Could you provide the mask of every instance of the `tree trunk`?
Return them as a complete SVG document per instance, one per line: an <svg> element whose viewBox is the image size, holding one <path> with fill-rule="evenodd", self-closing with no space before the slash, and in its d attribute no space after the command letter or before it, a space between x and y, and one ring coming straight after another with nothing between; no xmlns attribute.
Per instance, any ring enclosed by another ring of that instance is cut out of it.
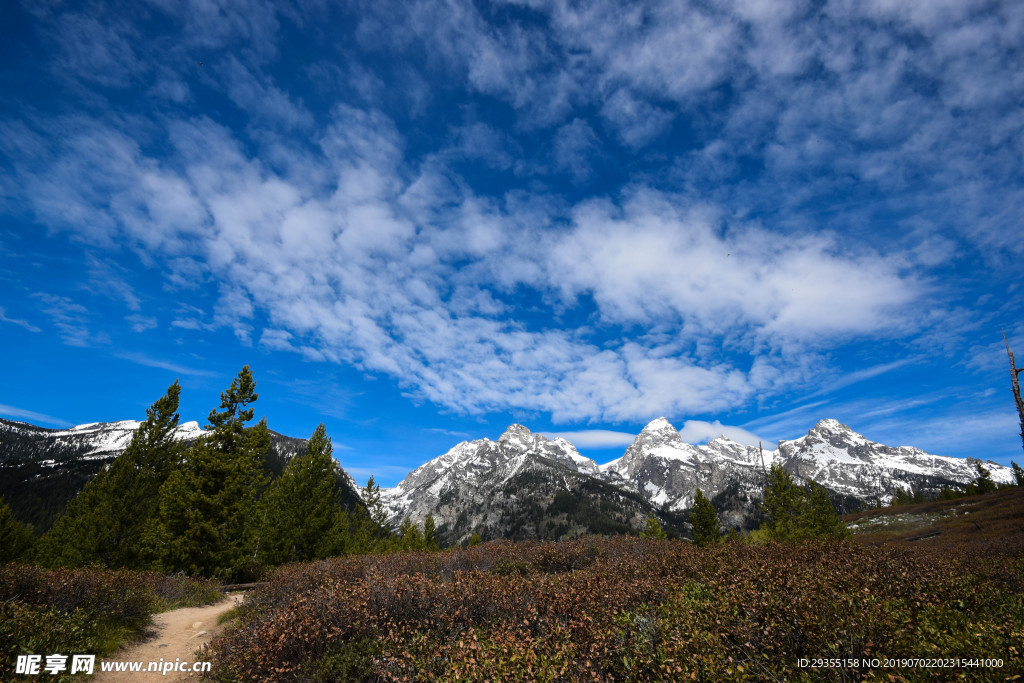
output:
<svg viewBox="0 0 1024 683"><path fill-rule="evenodd" d="M1020 374L1024 369L1016 369L1014 355L1011 351L1004 330L1003 334L1007 352L1010 359L1012 388L1021 426L1022 447L1024 447L1024 400L1022 400L1019 378Z"/></svg>

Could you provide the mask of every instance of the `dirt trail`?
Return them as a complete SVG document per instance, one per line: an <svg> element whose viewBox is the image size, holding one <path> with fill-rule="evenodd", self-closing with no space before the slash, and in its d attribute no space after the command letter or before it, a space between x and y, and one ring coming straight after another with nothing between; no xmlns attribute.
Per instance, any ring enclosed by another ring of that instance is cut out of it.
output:
<svg viewBox="0 0 1024 683"><path fill-rule="evenodd" d="M127 647L105 658L109 662L142 662L142 672L100 672L100 661L96 663L96 676L91 678L99 683L107 681L160 681L167 682L200 680L200 673L168 672L165 676L158 672L144 672L150 662L173 662L179 660L190 665L198 660L195 651L209 641L227 625L217 625L218 617L242 601L244 593L228 593L224 599L215 604L202 607L183 608L162 613L154 616L155 634L143 642Z"/></svg>

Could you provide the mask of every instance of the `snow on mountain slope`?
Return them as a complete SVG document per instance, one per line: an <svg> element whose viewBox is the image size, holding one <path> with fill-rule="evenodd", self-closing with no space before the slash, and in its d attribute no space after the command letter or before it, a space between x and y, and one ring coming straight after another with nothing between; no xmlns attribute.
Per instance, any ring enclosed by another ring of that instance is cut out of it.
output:
<svg viewBox="0 0 1024 683"><path fill-rule="evenodd" d="M698 487L710 498L718 497L721 516L725 525L745 525L755 518L767 468L780 463L800 481L814 479L848 502L844 504L887 502L899 489L921 489L934 494L943 486L969 483L977 477L976 460L933 455L912 447L891 447L873 442L832 418L821 421L800 438L782 442L774 452L738 443L724 436L696 446L685 443L671 423L663 417L648 423L621 457L600 467L582 455L565 439L550 441L520 425L512 425L495 443L486 439L458 444L452 450L418 468L396 487L382 493L390 518L395 524L405 515L419 522L430 512L450 522L469 508L481 508L526 467L541 460L561 467L535 467L536 475L558 480L568 470L640 497L651 507L672 512L690 509ZM1012 481L1011 469L992 463L986 464L996 482Z"/></svg>
<svg viewBox="0 0 1024 683"><path fill-rule="evenodd" d="M124 420L113 422L102 422L82 424L66 429L47 429L26 423L0 420L0 433L4 432L43 441L60 450L76 452L81 459L111 459L123 451L130 442L133 435L141 423L134 420ZM190 421L178 425L174 432L174 437L179 440L190 441L202 435L204 431L196 421Z"/></svg>
<svg viewBox="0 0 1024 683"><path fill-rule="evenodd" d="M420 521L441 506L442 499L450 500L459 495L472 497L471 492L479 488L500 488L516 475L540 461L547 461L574 473L592 474L598 471L597 463L579 454L575 447L564 438L549 439L518 424L513 424L495 441L486 438L459 443L446 453L418 467L394 488L381 490L381 497L392 522L396 523L407 515L415 521Z"/></svg>
<svg viewBox="0 0 1024 683"><path fill-rule="evenodd" d="M623 456L600 467L601 472L617 474L626 480L633 480L648 460L653 459L664 462L677 462L681 466L696 467L700 459L698 452L692 445L683 442L678 432L665 417L660 417L647 424L630 446L626 450Z"/></svg>
<svg viewBox="0 0 1024 683"><path fill-rule="evenodd" d="M933 455L916 448L903 446L893 447L873 442L834 419L826 419L818 422L806 435L791 441L781 441L776 456L786 469L802 479L812 479L832 490L866 500L876 496L885 501L898 489L909 489L914 481L941 480L965 484L977 479L976 459ZM992 479L1000 484L1013 481L1012 469L990 462L982 463L991 473Z"/></svg>

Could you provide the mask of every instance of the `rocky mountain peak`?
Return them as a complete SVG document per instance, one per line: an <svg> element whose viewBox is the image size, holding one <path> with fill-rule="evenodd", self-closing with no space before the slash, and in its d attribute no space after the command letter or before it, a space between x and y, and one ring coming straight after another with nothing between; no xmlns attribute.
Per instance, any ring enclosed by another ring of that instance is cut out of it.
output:
<svg viewBox="0 0 1024 683"><path fill-rule="evenodd" d="M498 442L508 445L514 445L527 450L531 449L538 439L539 435L535 435L526 427L518 423L514 423L508 427L504 433L499 437Z"/></svg>
<svg viewBox="0 0 1024 683"><path fill-rule="evenodd" d="M835 419L830 418L820 420L810 431L827 432L836 432L841 431L850 432L854 431L851 428Z"/></svg>
<svg viewBox="0 0 1024 683"><path fill-rule="evenodd" d="M647 434L668 433L678 436L678 432L672 424L664 417L659 417L646 425L640 433L642 435Z"/></svg>

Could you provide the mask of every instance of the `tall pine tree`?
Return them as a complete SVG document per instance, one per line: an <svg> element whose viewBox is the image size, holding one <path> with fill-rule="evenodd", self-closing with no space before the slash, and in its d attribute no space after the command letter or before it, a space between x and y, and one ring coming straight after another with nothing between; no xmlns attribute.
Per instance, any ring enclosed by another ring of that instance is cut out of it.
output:
<svg viewBox="0 0 1024 683"><path fill-rule="evenodd" d="M371 475L366 486L362 491L363 504L358 506L346 520L350 526L350 547L349 552L357 554L388 550L394 542L387 521L387 514L381 499L379 486Z"/></svg>
<svg viewBox="0 0 1024 683"><path fill-rule="evenodd" d="M698 487L694 501L694 507L689 518L693 527L694 541L696 545L702 546L717 542L721 532L721 524L717 513L714 507Z"/></svg>
<svg viewBox="0 0 1024 683"><path fill-rule="evenodd" d="M321 423L309 439L305 453L296 456L289 462L281 476L271 484L262 502L265 518L264 546L263 557L268 564L319 559L345 552L347 545L347 519L342 522L336 518L347 513L342 506L342 495L337 476L337 466L332 454L332 443Z"/></svg>
<svg viewBox="0 0 1024 683"><path fill-rule="evenodd" d="M91 564L99 564L112 568L139 568L143 566L144 529L157 514L159 490L181 459L182 446L173 436L179 420L180 385L176 380L163 396L147 410L147 418L135 431L126 449L84 486L47 533L41 538L37 552L37 561L47 565L76 567Z"/></svg>
<svg viewBox="0 0 1024 683"><path fill-rule="evenodd" d="M150 530L149 548L157 566L169 572L183 571L194 574L232 579L243 579L253 576L259 565L260 531L258 500L267 484L267 476L262 467L272 444L265 419L250 429L244 424L253 418L254 409L245 407L258 399L249 366L245 366L227 390L221 394L220 411L210 411L208 433L186 451L183 464L170 475L160 491L158 516Z"/></svg>
<svg viewBox="0 0 1024 683"><path fill-rule="evenodd" d="M429 512L425 519L423 532L424 538L425 548L430 551L435 551L440 550L440 541L433 515Z"/></svg>
<svg viewBox="0 0 1024 683"><path fill-rule="evenodd" d="M781 465L773 464L768 472L761 507L765 515L760 527L767 530L770 536L778 540L791 540L798 537L799 521L803 514L803 495L789 473Z"/></svg>

